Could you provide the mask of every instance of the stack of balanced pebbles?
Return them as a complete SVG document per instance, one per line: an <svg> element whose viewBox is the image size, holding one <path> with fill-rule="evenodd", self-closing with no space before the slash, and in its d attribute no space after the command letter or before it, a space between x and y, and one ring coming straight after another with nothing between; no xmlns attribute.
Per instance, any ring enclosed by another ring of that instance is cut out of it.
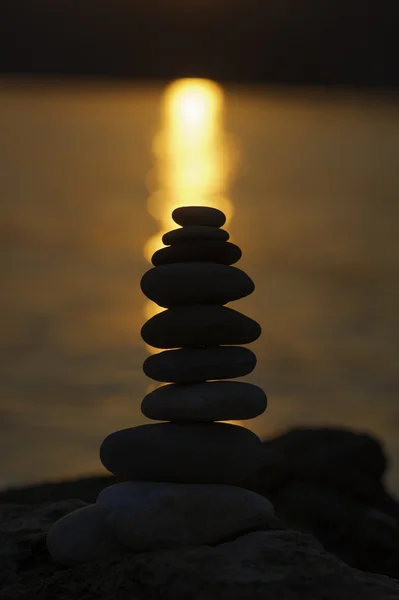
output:
<svg viewBox="0 0 399 600"><path fill-rule="evenodd" d="M150 419L161 422L132 427L112 433L103 442L100 453L102 464L122 482L107 487L99 494L96 503L68 514L53 525L46 540L53 559L65 565L106 557L124 549L139 552L194 545L213 544L268 526L273 516L273 507L264 497L237 486L262 464L263 446L259 438L247 428L219 421L251 420L265 411L267 401L263 390L252 384L230 380L250 374L256 366L256 358L252 351L242 346L256 340L262 332L257 322L224 305L253 293L254 285L246 273L232 265L241 258L241 249L228 241L229 235L222 227L226 216L216 208L191 206L176 209L171 216L180 227L163 235L164 247L152 256L153 268L146 272L141 281L141 289L149 299L166 309L147 321L142 328L142 337L146 343L163 351L148 357L144 363L144 371L150 378L167 384L148 394L142 402L142 413Z"/></svg>

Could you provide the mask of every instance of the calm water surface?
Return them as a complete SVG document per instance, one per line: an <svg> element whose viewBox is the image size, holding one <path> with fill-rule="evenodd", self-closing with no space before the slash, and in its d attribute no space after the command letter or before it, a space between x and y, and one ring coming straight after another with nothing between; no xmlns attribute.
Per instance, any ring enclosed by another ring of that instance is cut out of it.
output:
<svg viewBox="0 0 399 600"><path fill-rule="evenodd" d="M399 494L399 308L399 103L391 98L360 93L228 88L223 90L209 84L195 90L178 85L165 94L163 87L5 83L0 86L1 305L0 486L104 472L97 453L102 439L113 430L145 423L139 404L151 385L140 370L147 351L139 336L140 327L153 309L140 294L139 279L148 266L145 256L159 243L159 234L169 226L168 214L176 203L210 202L227 210L232 238L245 251L240 266L254 278L257 292L235 306L261 323L264 335L252 346L258 357L258 368L248 380L263 386L269 396L269 411L247 425L264 438L295 425L317 424L347 426L379 435L392 461L388 482Z"/></svg>

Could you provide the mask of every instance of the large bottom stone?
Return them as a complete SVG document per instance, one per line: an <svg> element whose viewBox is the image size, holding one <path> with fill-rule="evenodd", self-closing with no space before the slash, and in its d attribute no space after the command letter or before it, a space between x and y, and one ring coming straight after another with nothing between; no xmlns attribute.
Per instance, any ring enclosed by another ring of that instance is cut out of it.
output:
<svg viewBox="0 0 399 600"><path fill-rule="evenodd" d="M256 365L256 356L250 349L237 346L219 346L221 347L171 350L148 356L142 368L147 376L158 381L184 383L220 379L226 379L245 376L252 372Z"/></svg>
<svg viewBox="0 0 399 600"><path fill-rule="evenodd" d="M221 381L192 384L178 384L166 385L156 389L144 398L141 407L143 414L148 418L156 420L177 421L196 421L201 422L231 420L242 420L254 418L263 413L267 406L267 399L263 390L255 385L244 382Z"/></svg>
<svg viewBox="0 0 399 600"><path fill-rule="evenodd" d="M262 496L241 488L223 485L144 482L124 482L105 488L98 496L97 505L113 512L109 524L113 534L123 545L136 552L183 546L217 543L244 533L269 527L274 520L274 512L272 504Z"/></svg>
<svg viewBox="0 0 399 600"><path fill-rule="evenodd" d="M85 562L110 558L122 550L121 546L111 533L107 525L107 519L111 512L98 505L90 505L71 512L54 523L47 534L47 547L54 561L69 566Z"/></svg>
<svg viewBox="0 0 399 600"><path fill-rule="evenodd" d="M144 425L115 432L108 436L102 444L100 452L101 461L106 468L121 479L130 480L236 484L241 482L259 467L263 458L263 444L255 434L246 428L224 423L192 423L188 424L162 423Z"/></svg>

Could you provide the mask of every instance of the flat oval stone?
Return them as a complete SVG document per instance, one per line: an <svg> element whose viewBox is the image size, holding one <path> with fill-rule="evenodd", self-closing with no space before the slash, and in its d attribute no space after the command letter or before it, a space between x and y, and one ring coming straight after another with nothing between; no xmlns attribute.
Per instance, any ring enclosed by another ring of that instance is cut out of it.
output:
<svg viewBox="0 0 399 600"><path fill-rule="evenodd" d="M135 480L204 483L238 484L258 468L264 458L263 444L255 434L246 428L224 423L198 423L192 424L158 423L143 425L118 431L111 434L103 441L100 451L100 457L103 465L120 479Z"/></svg>
<svg viewBox="0 0 399 600"><path fill-rule="evenodd" d="M241 249L236 245L229 242L200 240L188 242L183 242L157 250L153 255L151 260L153 265L157 266L174 263L191 262L195 261L202 262L211 262L228 265L231 265L239 261L242 255Z"/></svg>
<svg viewBox="0 0 399 600"><path fill-rule="evenodd" d="M261 333L260 324L239 312L224 306L200 305L193 305L184 307L172 308L157 314L146 322L141 330L141 335L144 341L152 346L163 349L186 347L226 345L239 345L251 343L257 339Z"/></svg>
<svg viewBox="0 0 399 600"><path fill-rule="evenodd" d="M152 301L165 308L187 304L224 304L250 295L255 289L254 283L245 272L235 267L209 262L194 262L190 263L176 263L152 268L144 274L141 280L141 290Z"/></svg>
<svg viewBox="0 0 399 600"><path fill-rule="evenodd" d="M182 383L221 379L226 379L245 376L252 372L256 365L256 356L250 349L237 346L222 346L207 348L189 348L165 351L148 357L143 364L144 373L149 377L157 381Z"/></svg>
<svg viewBox="0 0 399 600"><path fill-rule="evenodd" d="M227 241L230 237L227 231L214 227L195 225L184 227L173 230L164 234L161 241L166 245L170 245L184 242L202 240Z"/></svg>
<svg viewBox="0 0 399 600"><path fill-rule="evenodd" d="M172 213L172 219L178 224L182 226L191 226L196 225L218 227L222 227L226 221L226 217L224 213L218 209L212 207L200 206L186 206L177 208Z"/></svg>
<svg viewBox="0 0 399 600"><path fill-rule="evenodd" d="M69 566L86 562L110 558L123 551L123 547L111 533L108 528L107 521L111 511L94 504L76 510L66 515L57 521L50 527L46 540L48 551L55 562Z"/></svg>
<svg viewBox="0 0 399 600"><path fill-rule="evenodd" d="M141 404L142 413L148 418L163 421L194 421L205 422L209 421L242 420L255 418L264 412L267 406L267 399L263 390L257 386L244 382L216 381L193 384L173 384L163 386L146 395Z"/></svg>
<svg viewBox="0 0 399 600"><path fill-rule="evenodd" d="M183 546L197 546L217 543L247 532L267 528L274 522L274 510L272 504L264 497L251 491L236 486L212 484L188 484L134 481L119 483L105 488L99 495L96 502L98 506L112 511L110 526L112 533L124 546L137 553Z"/></svg>

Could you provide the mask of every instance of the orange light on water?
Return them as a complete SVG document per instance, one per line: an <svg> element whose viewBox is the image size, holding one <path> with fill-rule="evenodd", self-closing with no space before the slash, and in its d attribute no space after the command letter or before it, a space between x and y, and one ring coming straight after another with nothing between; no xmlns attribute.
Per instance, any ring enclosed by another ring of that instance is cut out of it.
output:
<svg viewBox="0 0 399 600"><path fill-rule="evenodd" d="M144 256L150 262L154 252L163 246L162 239L163 234L177 227L170 215L175 208L187 205L204 205L216 207L223 211L229 221L233 213L232 204L228 197L232 171L234 167L229 140L224 129L224 94L220 85L209 79L178 79L168 85L162 97L161 106L161 126L153 141L153 152L155 159L155 168L149 179L150 194L147 204L148 211L158 223L159 232L150 237L144 246ZM144 310L146 320L163 310L148 300ZM154 353L160 351L147 346L149 352Z"/></svg>
<svg viewBox="0 0 399 600"><path fill-rule="evenodd" d="M197 129L197 136L205 136L209 135L209 127L204 130L203 126L204 122L218 127L217 120L220 112L223 108L224 99L222 90L219 84L210 80L200 79L181 79L174 82L167 87L164 95L163 114L166 119L175 130L183 130L184 137L186 137L188 127L190 133Z"/></svg>
<svg viewBox="0 0 399 600"><path fill-rule="evenodd" d="M162 235L167 231L177 227L171 217L172 211L179 206L190 205L209 205L221 209L229 219L233 212L232 205L228 197L232 166L228 140L224 130L223 118L224 106L224 97L222 89L216 82L204 79L180 79L170 84L164 92L161 109L161 127L153 142L153 150L156 160L156 164L151 193L147 204L149 213L158 221L160 231L148 240L144 249L145 256L149 262L152 254L162 246Z"/></svg>

